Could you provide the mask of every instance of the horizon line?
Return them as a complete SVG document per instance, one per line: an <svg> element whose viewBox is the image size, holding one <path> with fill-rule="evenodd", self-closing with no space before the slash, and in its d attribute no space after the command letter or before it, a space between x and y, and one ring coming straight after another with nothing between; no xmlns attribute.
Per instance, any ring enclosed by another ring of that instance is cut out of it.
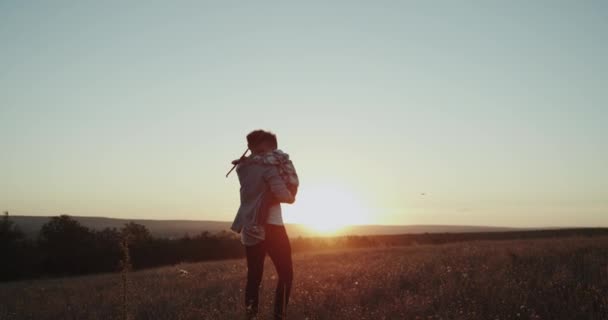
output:
<svg viewBox="0 0 608 320"><path fill-rule="evenodd" d="M536 226L518 227L512 226L490 225L443 224L371 224L347 224L340 228L361 226L368 227L419 227L423 226L442 227L468 227L493 228L529 230L540 229L557 229L580 228L608 228L608 226L591 226L587 225L583 226L569 225L571 226ZM124 218L101 216L88 216L67 214L45 215L28 215L18 214L12 215L9 213L9 217L34 217L49 218L64 215L73 217L90 218L110 219L132 221L139 220L158 221L162 222L163 221L201 222L222 223L232 223L228 220L207 220L185 219L168 219L146 218ZM306 226L306 223L297 223L285 222L284 225L295 225Z"/></svg>

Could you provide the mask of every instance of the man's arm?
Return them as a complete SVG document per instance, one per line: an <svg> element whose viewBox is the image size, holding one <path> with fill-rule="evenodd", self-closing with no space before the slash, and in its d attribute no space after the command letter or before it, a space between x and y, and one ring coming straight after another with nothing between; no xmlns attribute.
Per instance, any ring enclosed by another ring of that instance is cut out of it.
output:
<svg viewBox="0 0 608 320"><path fill-rule="evenodd" d="M273 166L273 167L268 168L264 174L264 179L269 186L272 194L276 200L281 203L286 203L290 204L295 202L295 196L290 192L285 183L279 174L277 168Z"/></svg>

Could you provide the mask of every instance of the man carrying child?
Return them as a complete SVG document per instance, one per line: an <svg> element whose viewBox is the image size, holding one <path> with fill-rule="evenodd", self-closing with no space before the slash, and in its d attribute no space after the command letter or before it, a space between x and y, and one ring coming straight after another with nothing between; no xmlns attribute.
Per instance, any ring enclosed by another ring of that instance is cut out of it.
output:
<svg viewBox="0 0 608 320"><path fill-rule="evenodd" d="M246 310L248 319L256 319L259 301L259 288L262 278L265 256L269 255L278 273L278 281L275 294L274 319L284 319L292 283L293 273L290 244L282 219L281 203L294 203L299 183L295 169L287 154L278 149L277 138L273 133L261 130L257 130L247 134L247 143L252 155L234 161L240 184L240 206L231 229L241 234L241 241L245 247L247 260L247 283L245 293Z"/></svg>

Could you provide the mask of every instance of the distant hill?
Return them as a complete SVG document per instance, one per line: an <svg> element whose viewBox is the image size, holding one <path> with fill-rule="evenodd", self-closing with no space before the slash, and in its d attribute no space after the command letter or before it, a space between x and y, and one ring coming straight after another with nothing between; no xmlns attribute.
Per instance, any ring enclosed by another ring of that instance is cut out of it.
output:
<svg viewBox="0 0 608 320"><path fill-rule="evenodd" d="M205 231L215 233L228 230L232 222L222 221L192 220L163 220L141 219L123 219L99 217L71 216L83 225L92 229L99 230L106 228L121 228L125 223L134 222L146 226L154 236L176 238L186 235L195 235ZM491 232L524 230L524 229L500 227L440 225L355 225L344 227L331 235L382 235L405 234L432 233ZM9 216L28 236L35 236L43 224L49 221L50 216L14 216ZM290 237L320 236L320 234L303 225L293 224L286 224Z"/></svg>

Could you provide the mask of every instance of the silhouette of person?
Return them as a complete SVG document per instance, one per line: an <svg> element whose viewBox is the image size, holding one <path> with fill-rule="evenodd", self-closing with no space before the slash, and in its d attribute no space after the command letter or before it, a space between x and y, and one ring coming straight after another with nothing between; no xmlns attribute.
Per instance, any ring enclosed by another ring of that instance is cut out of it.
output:
<svg viewBox="0 0 608 320"><path fill-rule="evenodd" d="M245 302L247 319L255 319L258 313L259 297L259 288L262 278L265 256L270 256L278 275L278 281L275 293L274 319L284 319L292 285L293 273L290 242L283 223L280 203L294 203L297 189L297 177L291 161L280 163L273 161L268 161L277 148L277 138L273 133L261 130L255 130L247 135L248 146L252 153L250 157L243 157L235 162L240 184L240 205L231 229L236 232L241 234L241 241L245 247L247 262L247 282L245 292ZM289 165L288 170L296 177L295 185L286 183L287 175L280 165Z"/></svg>

